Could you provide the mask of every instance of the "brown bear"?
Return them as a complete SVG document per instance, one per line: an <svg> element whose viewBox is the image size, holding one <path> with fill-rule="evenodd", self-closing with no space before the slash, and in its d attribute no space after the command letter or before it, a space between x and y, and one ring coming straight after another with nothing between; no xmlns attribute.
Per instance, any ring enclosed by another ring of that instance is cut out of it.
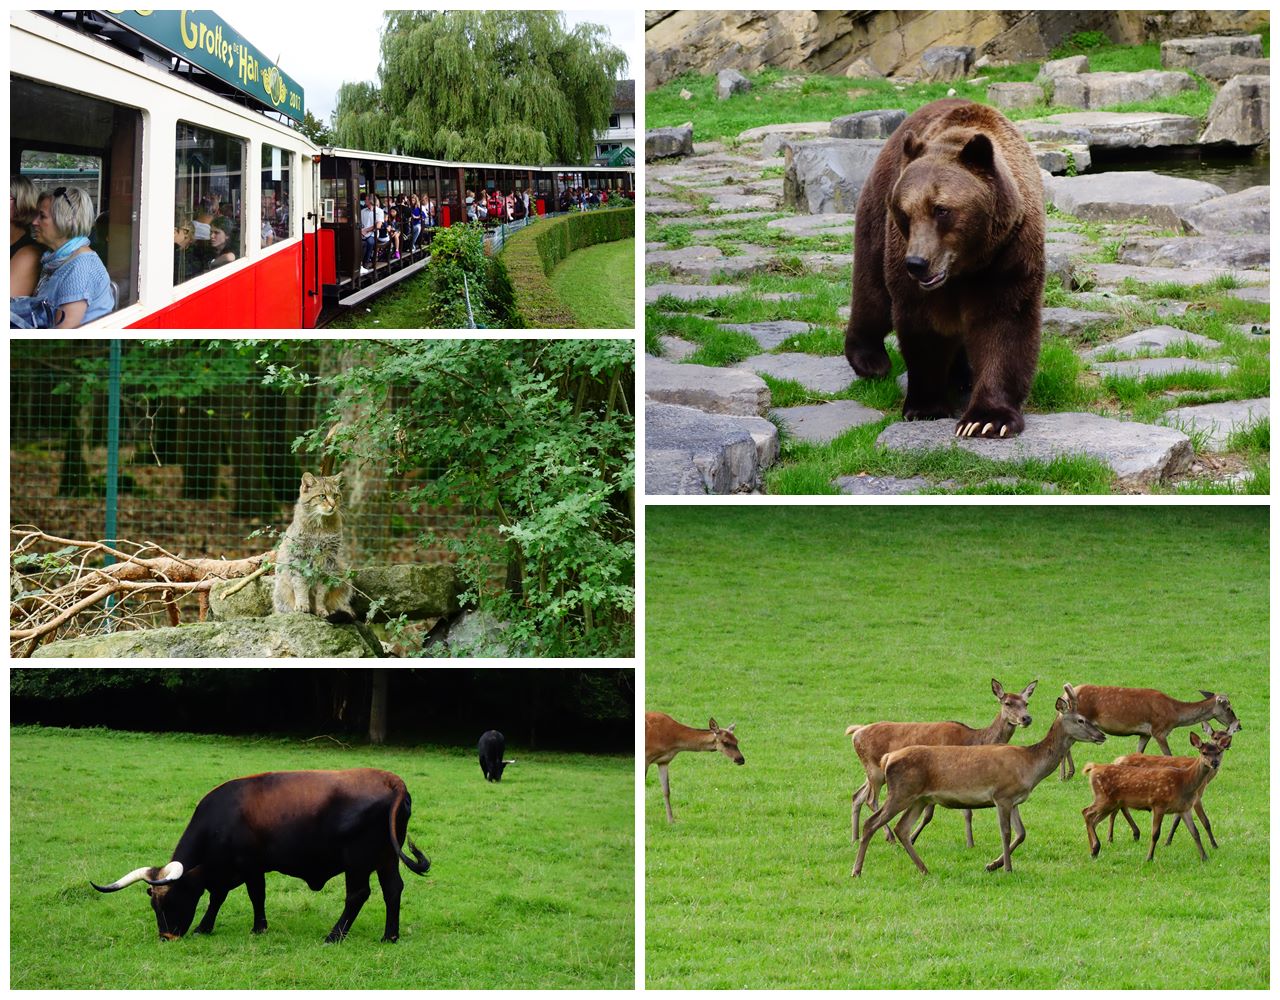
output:
<svg viewBox="0 0 1280 1000"><path fill-rule="evenodd" d="M895 329L909 379L902 413L907 420L954 417L951 397L971 390L955 435L999 437L1017 434L1025 427L1022 411L1038 361L1045 264L1044 251L1045 211L1039 168L1026 141L1006 117L992 108L959 98L932 102L909 116L886 142L859 197L856 216L852 307L845 340L845 356L859 377L878 379L891 371L883 338Z"/></svg>

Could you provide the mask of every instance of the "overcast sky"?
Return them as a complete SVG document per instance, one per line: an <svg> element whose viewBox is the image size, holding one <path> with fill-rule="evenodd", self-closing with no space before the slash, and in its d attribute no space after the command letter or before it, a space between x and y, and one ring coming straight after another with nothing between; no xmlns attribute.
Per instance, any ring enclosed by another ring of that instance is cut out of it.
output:
<svg viewBox="0 0 1280 1000"><path fill-rule="evenodd" d="M341 13L330 5L258 4L250 7L225 4L217 8L219 14L257 48L297 82L304 90L306 108L327 125L334 107L339 86L344 82L377 81L382 10L353 6ZM642 63L640 47L639 9L564 10L570 25L588 21L606 26L613 44L624 51L629 61L624 77L634 79ZM548 9L531 5L526 9Z"/></svg>

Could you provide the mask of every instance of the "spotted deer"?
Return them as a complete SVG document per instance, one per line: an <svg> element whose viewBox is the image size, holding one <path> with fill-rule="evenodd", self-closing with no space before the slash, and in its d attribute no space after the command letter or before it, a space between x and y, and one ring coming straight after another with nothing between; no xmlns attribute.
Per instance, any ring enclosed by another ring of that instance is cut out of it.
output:
<svg viewBox="0 0 1280 1000"><path fill-rule="evenodd" d="M1058 714L1044 739L1031 746L996 745L974 746L912 746L889 753L882 761L888 791L885 802L868 820L860 841L852 876L860 876L867 848L875 831L901 815L894 829L896 837L919 870L926 875L929 871L914 849L909 836L910 827L931 803L950 808L997 808L1003 850L1001 856L986 865L987 870L1012 870L1011 855L1026 837L1018 808L1044 778L1053 772L1073 742L1104 743L1105 735L1080 711L1073 687L1064 685L1064 695L1054 703Z"/></svg>
<svg viewBox="0 0 1280 1000"><path fill-rule="evenodd" d="M1101 847L1095 829L1098 822L1121 808L1148 810L1152 813L1152 838L1146 861L1153 859L1164 815L1171 813L1180 816L1190 831L1203 861L1208 859L1192 816L1192 810L1204 787L1220 767L1224 747L1212 740L1203 740L1193 731L1189 740L1201 755L1183 767L1137 767L1115 764L1087 763L1083 769L1094 795L1094 801L1082 811L1092 855L1096 857Z"/></svg>
<svg viewBox="0 0 1280 1000"><path fill-rule="evenodd" d="M999 681L992 678L991 689L999 704L996 718L986 727L979 730L954 721L921 723L879 722L861 726L853 725L845 729L866 775L865 783L853 793L851 804L852 843L856 844L859 838L860 814L863 805L868 803L873 812L878 806L879 792L885 779L880 761L887 753L909 746L922 745L970 746L1008 743L1017 728L1029 726L1033 722L1026 706L1038 682L1033 681L1019 693L1006 693ZM972 810L964 809L964 816L967 847L973 847ZM923 814L920 824L911 837L913 843L934 816L931 804ZM886 827L885 839L892 842L893 834Z"/></svg>
<svg viewBox="0 0 1280 1000"><path fill-rule="evenodd" d="M669 764L680 751L719 751L740 766L746 763L733 732L736 724L723 729L718 726L714 718L710 718L708 729L699 729L683 725L664 713L647 711L645 734L646 768L657 763L668 823L674 823L674 817L670 801Z"/></svg>
<svg viewBox="0 0 1280 1000"><path fill-rule="evenodd" d="M1186 702L1172 698L1157 690L1147 689L1083 685L1076 689L1082 713L1094 720L1103 733L1114 736L1138 735L1138 753L1144 752L1149 740L1154 738L1166 756L1171 756L1167 738L1174 729L1195 725L1213 719L1227 726L1240 726L1227 695L1201 690L1202 700ZM1061 780L1069 780L1075 773L1074 761L1069 751L1062 764Z"/></svg>

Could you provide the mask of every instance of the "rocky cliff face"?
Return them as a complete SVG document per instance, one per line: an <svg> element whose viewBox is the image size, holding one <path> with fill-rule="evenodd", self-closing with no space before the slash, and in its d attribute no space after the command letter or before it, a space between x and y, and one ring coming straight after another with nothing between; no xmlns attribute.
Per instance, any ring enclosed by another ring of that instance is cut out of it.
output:
<svg viewBox="0 0 1280 1000"><path fill-rule="evenodd" d="M1176 36L1251 31L1268 21L1267 11L860 11L646 11L646 86L649 90L687 71L709 74L731 67L747 73L771 66L811 73L842 74L861 59L883 75L915 71L925 49L940 45L971 45L993 60L1040 59L1076 31L1102 31L1116 43L1133 44Z"/></svg>

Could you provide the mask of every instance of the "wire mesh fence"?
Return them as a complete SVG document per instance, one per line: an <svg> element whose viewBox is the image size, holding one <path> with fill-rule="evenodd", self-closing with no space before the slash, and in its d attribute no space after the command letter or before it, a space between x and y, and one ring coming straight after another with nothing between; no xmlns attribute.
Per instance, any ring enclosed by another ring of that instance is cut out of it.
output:
<svg viewBox="0 0 1280 1000"><path fill-rule="evenodd" d="M303 471L317 471L318 460L294 449L299 436L319 425L333 400L320 385L288 392L264 384L264 358L251 347L210 349L208 341L117 341L118 370L112 369L110 341L11 341L10 420L10 526L31 525L61 538L151 543L181 558L235 559L268 552L290 521ZM450 559L441 544L423 549L423 532L444 536L465 530L462 511L416 510L397 497L406 482L389 478L374 458L343 469L346 494L346 534L356 564ZM291 362L317 373L344 364L344 344L333 341L293 341L289 349Z"/></svg>

